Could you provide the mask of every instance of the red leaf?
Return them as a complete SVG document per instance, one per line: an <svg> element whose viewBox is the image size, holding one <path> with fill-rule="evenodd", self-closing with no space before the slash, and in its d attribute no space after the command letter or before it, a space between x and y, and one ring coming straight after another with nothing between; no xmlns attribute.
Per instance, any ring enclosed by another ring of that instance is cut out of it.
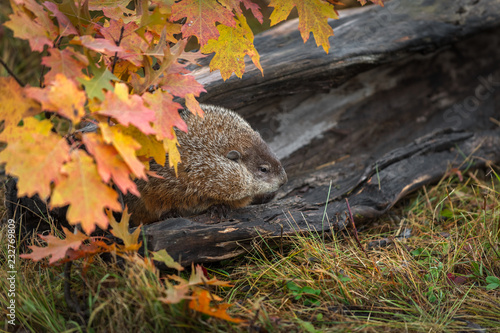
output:
<svg viewBox="0 0 500 333"><path fill-rule="evenodd" d="M182 131L187 132L187 126L180 116L178 110L183 108L181 105L173 101L173 96L167 92L163 92L160 90L156 90L153 94L149 93L144 94L143 97L144 101L148 104L149 108L156 111L156 118L153 125L156 131L156 137L159 141L165 138L172 140L174 136L172 132L172 127L176 127Z"/></svg>
<svg viewBox="0 0 500 333"><path fill-rule="evenodd" d="M120 123L125 126L132 124L145 134L155 134L155 130L151 126L150 122L155 121L155 112L145 106L142 98L137 95L129 95L127 86L122 83L116 83L114 92L110 91L106 92L106 97L102 105L102 107L97 113L104 115L113 117Z"/></svg>
<svg viewBox="0 0 500 333"><path fill-rule="evenodd" d="M62 50L55 48L51 48L47 51L51 54L42 58L42 64L52 69L45 75L45 82L49 83L54 80L57 73L61 73L73 80L84 77L82 71L88 64L88 59L81 54L76 52L69 48Z"/></svg>
<svg viewBox="0 0 500 333"><path fill-rule="evenodd" d="M167 74L161 82L161 88L169 92L174 95L184 98L186 94L191 93L198 97L200 93L207 91L203 87L192 75L172 74Z"/></svg>
<svg viewBox="0 0 500 333"><path fill-rule="evenodd" d="M59 34L63 36L67 36L72 34L74 35L78 35L78 32L73 25L69 20L67 16L61 12L59 10L56 4L46 1L45 3L44 1L44 6L50 10L56 18L59 24Z"/></svg>
<svg viewBox="0 0 500 333"><path fill-rule="evenodd" d="M233 18L233 14L232 12L215 1L199 0L185 0L174 3L172 7L172 15L170 19L172 22L187 17L187 22L183 25L181 30L184 38L192 35L197 37L199 42L202 46L206 44L209 39L218 39L219 33L216 27L216 21L227 26L234 27L236 23Z"/></svg>
<svg viewBox="0 0 500 333"><path fill-rule="evenodd" d="M121 157L115 147L105 143L101 136L95 133L89 133L84 135L82 140L90 154L94 156L97 164L99 174L104 182L108 183L111 178L123 194L127 193L127 191L137 196L140 196L136 184L131 180L129 175L132 171L130 169Z"/></svg>
<svg viewBox="0 0 500 333"><path fill-rule="evenodd" d="M52 264L65 257L69 249L77 250L81 246L82 242L88 239L88 236L76 230L76 234L74 234L64 227L62 227L66 237L65 239L61 239L52 235L40 235L38 236L48 243L46 247L30 246L28 247L33 251L28 254L21 254L20 257L26 259L31 259L35 261L38 261L46 257L51 256L49 263Z"/></svg>

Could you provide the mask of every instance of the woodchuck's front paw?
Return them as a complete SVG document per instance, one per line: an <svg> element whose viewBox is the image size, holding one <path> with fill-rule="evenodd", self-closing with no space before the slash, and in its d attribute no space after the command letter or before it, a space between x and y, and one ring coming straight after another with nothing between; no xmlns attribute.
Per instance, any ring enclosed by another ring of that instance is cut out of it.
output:
<svg viewBox="0 0 500 333"><path fill-rule="evenodd" d="M214 223L218 223L223 221L223 220L227 218L229 211L231 210L229 206L225 204L218 204L210 207L206 212L206 214L211 217L210 218L214 220Z"/></svg>

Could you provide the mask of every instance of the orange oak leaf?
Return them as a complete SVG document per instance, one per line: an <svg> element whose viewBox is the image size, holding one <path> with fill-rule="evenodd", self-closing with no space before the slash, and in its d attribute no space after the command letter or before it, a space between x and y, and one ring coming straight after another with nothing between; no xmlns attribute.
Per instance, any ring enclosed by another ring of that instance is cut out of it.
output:
<svg viewBox="0 0 500 333"><path fill-rule="evenodd" d="M83 150L74 150L71 154L71 161L63 166L62 171L68 177L63 177L55 186L52 194L50 203L52 207L60 207L70 204L67 214L67 219L70 224L74 224L81 223L82 229L88 234L94 231L96 225L105 231L108 226L108 218L104 212L104 208L108 208L115 211L120 211L122 207L118 201L118 194L110 187L103 183L97 171L97 168L93 160Z"/></svg>
<svg viewBox="0 0 500 333"><path fill-rule="evenodd" d="M201 117L203 117L204 113L200 106L198 101L197 101L192 93L190 93L185 95L185 101L187 109L192 113Z"/></svg>
<svg viewBox="0 0 500 333"><path fill-rule="evenodd" d="M48 243L46 247L39 247L34 245L28 247L33 251L28 254L21 254L20 257L26 259L32 259L34 262L50 256L49 264L53 264L57 261L66 257L66 255L69 249L77 250L82 245L83 241L87 240L89 237L76 229L76 234L72 233L66 228L62 226L66 239L61 239L52 235L40 235L38 236Z"/></svg>
<svg viewBox="0 0 500 333"><path fill-rule="evenodd" d="M108 27L102 27L98 30L106 39L112 41L117 45L118 41L124 52L118 52L117 56L121 59L127 60L137 66L142 66L143 53L149 48L149 44L135 32L140 27L134 22L130 22L126 24L121 20L111 20Z"/></svg>
<svg viewBox="0 0 500 333"><path fill-rule="evenodd" d="M178 96L183 98L187 93L191 93L198 97L201 92L207 92L200 83L191 75L185 75L174 73L165 75L160 84L161 88L167 91L173 95Z"/></svg>
<svg viewBox="0 0 500 333"><path fill-rule="evenodd" d="M274 7L274 9L270 16L271 26L272 26L286 19L295 5L297 8L299 19L299 28L302 37L305 43L309 38L310 32L313 32L317 46L322 46L327 54L330 46L328 38L333 35L333 30L326 19L331 18L338 19L337 13L332 5L326 2L319 0L310 0L306 1L296 0L271 0L269 6Z"/></svg>
<svg viewBox="0 0 500 333"><path fill-rule="evenodd" d="M20 122L22 118L32 116L41 112L39 104L27 97L24 89L11 77L0 77L0 120L4 120L4 127L16 126Z"/></svg>
<svg viewBox="0 0 500 333"><path fill-rule="evenodd" d="M227 313L227 309L232 305L230 304L216 304L210 307L210 303L213 298L209 291L201 289L194 292L192 296L192 299L189 304L189 308L202 313L218 318L226 320L231 322L238 323L244 322L245 320L237 318L232 317Z"/></svg>
<svg viewBox="0 0 500 333"><path fill-rule="evenodd" d="M221 24L217 26L220 35L218 40L211 40L201 49L203 53L217 52L210 63L210 71L219 69L223 80L228 79L233 72L241 79L245 69L245 63L244 58L247 54L258 69L259 68L263 74L263 70L260 64L260 57L253 44L254 36L243 15L236 15L238 20L238 25L234 28L229 27Z"/></svg>
<svg viewBox="0 0 500 333"><path fill-rule="evenodd" d="M112 178L115 185L119 188L122 193L126 194L127 191L139 197L140 194L135 183L130 178L131 170L119 154L115 147L109 144L106 144L101 136L95 133L88 133L83 136L82 140L88 152L95 158L99 174L104 182L108 183Z"/></svg>
<svg viewBox="0 0 500 333"><path fill-rule="evenodd" d="M113 145L119 153L122 158L135 175L136 177L140 178L147 179L145 171L145 167L143 163L138 159L136 155L136 151L140 149L141 145L131 136L124 134L122 128L115 126L111 127L104 123L99 123L99 127L102 133L105 142L113 144Z"/></svg>
<svg viewBox="0 0 500 333"><path fill-rule="evenodd" d="M46 199L50 195L51 189L50 183L60 179L60 170L64 162L69 161L69 147L65 139L51 132L52 124L49 120L38 121L34 118L26 118L24 121L24 126L12 128L10 132L3 132L0 136L0 140L7 142L7 146L0 154L0 163L6 163L5 169L8 174L18 177L18 192L19 196L32 196L38 193L42 199Z"/></svg>
<svg viewBox="0 0 500 333"><path fill-rule="evenodd" d="M106 92L104 101L100 109L97 113L115 118L119 123L125 126L131 124L135 126L145 134L155 134L155 130L152 128L150 123L155 120L155 112L145 106L141 96L128 94L128 89L127 84L116 82L114 91L110 91Z"/></svg>
<svg viewBox="0 0 500 333"><path fill-rule="evenodd" d="M110 232L116 237L122 240L124 244L124 251L137 251L141 246L142 242L138 241L141 231L141 227L136 228L133 233L129 233L129 222L131 214L129 214L127 208L125 208L122 215L121 221L119 222L116 221L112 213L109 210L107 213L109 219L109 223L112 228Z"/></svg>
<svg viewBox="0 0 500 333"><path fill-rule="evenodd" d="M57 73L53 81L45 88L37 88L31 87L27 89L27 95L41 103L44 110L53 111L71 120L75 123L79 122L81 117L85 114L84 106L86 101L86 96L84 92L80 90L74 81L69 79L63 74Z"/></svg>
<svg viewBox="0 0 500 333"><path fill-rule="evenodd" d="M42 9L44 8L33 0L25 0L19 2L25 6L13 5L13 14L9 15L10 21L3 24L12 30L13 30L15 37L27 40L29 43L32 50L35 51L42 52L45 45L52 46L54 40L58 34L58 30L48 16L47 12ZM30 11L33 14L29 15L23 7Z"/></svg>
<svg viewBox="0 0 500 333"><path fill-rule="evenodd" d="M143 99L150 109L155 110L156 116L153 126L156 131L156 137L159 141L165 138L173 139L172 130L174 126L187 133L187 126L180 116L178 110L182 109L181 105L173 101L173 96L167 92L164 92L160 90L157 90L153 93L146 93L143 95Z"/></svg>
<svg viewBox="0 0 500 333"><path fill-rule="evenodd" d="M54 81L57 73L64 74L68 78L73 79L82 78L85 76L82 72L83 69L88 66L88 59L83 54L75 52L70 47L63 50L60 50L56 48L50 48L48 51L50 55L42 58L42 64L52 69L44 75L45 82L48 83Z"/></svg>
<svg viewBox="0 0 500 333"><path fill-rule="evenodd" d="M220 5L217 1L197 0L183 0L173 4L172 9L171 21L179 20L186 17L187 21L183 26L181 30L184 38L192 35L197 37L201 46L205 45L209 39L217 39L219 35L215 22L218 22L227 26L234 27L235 23L232 12L226 8Z"/></svg>

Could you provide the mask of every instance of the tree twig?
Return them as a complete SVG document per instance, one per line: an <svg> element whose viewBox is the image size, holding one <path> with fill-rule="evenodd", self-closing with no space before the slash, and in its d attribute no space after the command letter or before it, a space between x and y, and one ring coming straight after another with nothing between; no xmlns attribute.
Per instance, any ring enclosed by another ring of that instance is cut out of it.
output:
<svg viewBox="0 0 500 333"><path fill-rule="evenodd" d="M9 74L11 76L12 76L21 87L24 87L25 85L16 75L8 66L0 57L0 63L6 70Z"/></svg>

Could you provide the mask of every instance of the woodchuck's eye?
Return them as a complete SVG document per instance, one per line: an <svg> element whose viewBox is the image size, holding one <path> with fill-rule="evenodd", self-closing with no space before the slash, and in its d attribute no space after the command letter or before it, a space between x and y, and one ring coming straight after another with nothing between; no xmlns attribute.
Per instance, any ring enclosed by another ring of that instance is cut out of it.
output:
<svg viewBox="0 0 500 333"><path fill-rule="evenodd" d="M259 171L263 173L268 173L270 171L270 167L267 165L262 165L258 167Z"/></svg>
<svg viewBox="0 0 500 333"><path fill-rule="evenodd" d="M240 152L236 151L237 150L233 150L229 152L226 157L229 159L234 161L237 162L241 159L241 155Z"/></svg>

